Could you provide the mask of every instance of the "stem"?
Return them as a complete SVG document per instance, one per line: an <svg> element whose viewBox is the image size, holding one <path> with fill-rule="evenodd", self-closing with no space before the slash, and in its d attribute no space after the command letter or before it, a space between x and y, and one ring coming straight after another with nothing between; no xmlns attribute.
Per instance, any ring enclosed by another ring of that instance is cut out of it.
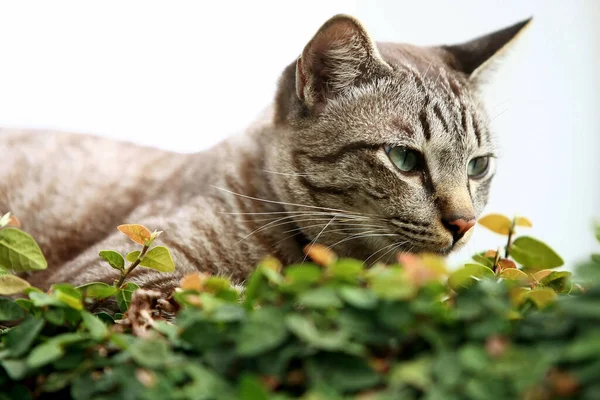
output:
<svg viewBox="0 0 600 400"><path fill-rule="evenodd" d="M513 219L510 230L509 231L508 239L506 248L505 249L505 258L508 258L510 253L510 249L513 235L514 234L515 224L516 218L513 218Z"/></svg>
<svg viewBox="0 0 600 400"><path fill-rule="evenodd" d="M137 259L123 272L122 273L120 278L118 282L117 283L117 287L121 287L121 286L128 275L138 266L149 248L150 247L145 245L139 255Z"/></svg>

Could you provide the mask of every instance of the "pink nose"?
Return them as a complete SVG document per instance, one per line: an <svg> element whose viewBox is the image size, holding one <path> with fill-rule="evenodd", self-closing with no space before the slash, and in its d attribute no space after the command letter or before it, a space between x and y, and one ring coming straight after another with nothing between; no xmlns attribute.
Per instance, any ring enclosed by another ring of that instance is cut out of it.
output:
<svg viewBox="0 0 600 400"><path fill-rule="evenodd" d="M451 232L455 243L461 239L467 231L473 227L476 222L476 218L465 219L467 218L455 218L449 219L442 219L442 221L447 230Z"/></svg>
<svg viewBox="0 0 600 400"><path fill-rule="evenodd" d="M466 220L464 219L457 219L450 221L447 223L453 227L451 230L453 230L457 233L463 235L470 229L475 225L476 221L475 219Z"/></svg>

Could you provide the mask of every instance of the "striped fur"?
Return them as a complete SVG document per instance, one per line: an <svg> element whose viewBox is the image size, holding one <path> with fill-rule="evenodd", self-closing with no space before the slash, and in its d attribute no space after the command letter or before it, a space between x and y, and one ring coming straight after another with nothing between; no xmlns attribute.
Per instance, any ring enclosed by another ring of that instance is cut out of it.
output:
<svg viewBox="0 0 600 400"><path fill-rule="evenodd" d="M478 215L486 203L493 172L479 180L468 179L465 166L474 157L495 153L487 117L478 95L474 73L523 28L525 22L463 45L424 48L407 45L373 42L359 22L349 16L336 16L326 23L304 49L300 58L283 72L274 106L246 134L230 138L207 152L185 155L89 136L52 132L0 130L0 212L11 211L21 219L24 229L36 237L48 259L50 269L29 276L31 283L43 288L54 282L67 281L79 284L94 280L111 281L116 274L97 257L101 249L131 250L131 243L114 228L121 223L140 223L165 232L159 239L172 250L178 271L162 275L149 270L137 269L133 278L143 286L168 292L184 274L198 270L231 277L240 284L260 259L271 253L287 264L303 260L302 246L313 241L325 244L340 254L369 261L390 260L399 251L447 253L468 241L468 234L456 244L440 219L448 215ZM384 145L411 147L423 153L425 168L417 174L403 174L388 160Z"/></svg>

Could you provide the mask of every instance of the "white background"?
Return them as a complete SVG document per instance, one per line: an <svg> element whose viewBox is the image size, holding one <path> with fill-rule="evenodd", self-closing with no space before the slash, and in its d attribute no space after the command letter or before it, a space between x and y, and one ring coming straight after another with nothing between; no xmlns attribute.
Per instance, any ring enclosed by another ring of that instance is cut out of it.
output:
<svg viewBox="0 0 600 400"><path fill-rule="evenodd" d="M535 224L530 233L547 241L570 263L598 249L591 233L592 219L600 216L600 78L600 1L522 1L518 0L486 1L300 1L240 1L200 2L104 1L0 2L0 126L48 128L101 135L184 152L199 151L244 128L270 102L281 70L298 56L307 41L327 18L341 11L360 18L375 39L426 44L451 43L465 40L534 15L534 22L498 70L484 93L501 150L498 171L487 212L527 215ZM500 245L501 238L479 228L468 246L452 259L463 260L472 252Z"/></svg>

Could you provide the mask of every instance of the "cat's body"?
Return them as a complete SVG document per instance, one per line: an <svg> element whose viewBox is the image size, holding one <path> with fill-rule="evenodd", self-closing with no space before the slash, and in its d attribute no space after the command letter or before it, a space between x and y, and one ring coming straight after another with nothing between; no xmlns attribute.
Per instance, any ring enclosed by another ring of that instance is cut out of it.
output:
<svg viewBox="0 0 600 400"><path fill-rule="evenodd" d="M171 250L178 270L166 275L143 269L135 270L134 279L143 286L168 290L187 272L202 271L230 276L240 283L263 256L274 255L289 264L303 259L302 247L310 242L322 242L341 254L371 261L392 259L396 251L429 251L445 254L466 242L474 220L485 204L492 175L494 147L474 79L482 66L523 28L522 23L461 46L427 48L383 43L375 46L357 20L339 15L326 23L305 49L300 59L284 71L273 110L243 136L233 137L204 153L177 154L89 136L58 133L0 130L0 212L11 211L20 218L24 229L37 239L48 260L50 269L32 275L29 280L40 288L61 280L79 284L95 280L112 281L117 273L98 258L98 251L110 248L127 254L133 244L115 229L117 225L136 222L164 232L159 240Z"/></svg>

